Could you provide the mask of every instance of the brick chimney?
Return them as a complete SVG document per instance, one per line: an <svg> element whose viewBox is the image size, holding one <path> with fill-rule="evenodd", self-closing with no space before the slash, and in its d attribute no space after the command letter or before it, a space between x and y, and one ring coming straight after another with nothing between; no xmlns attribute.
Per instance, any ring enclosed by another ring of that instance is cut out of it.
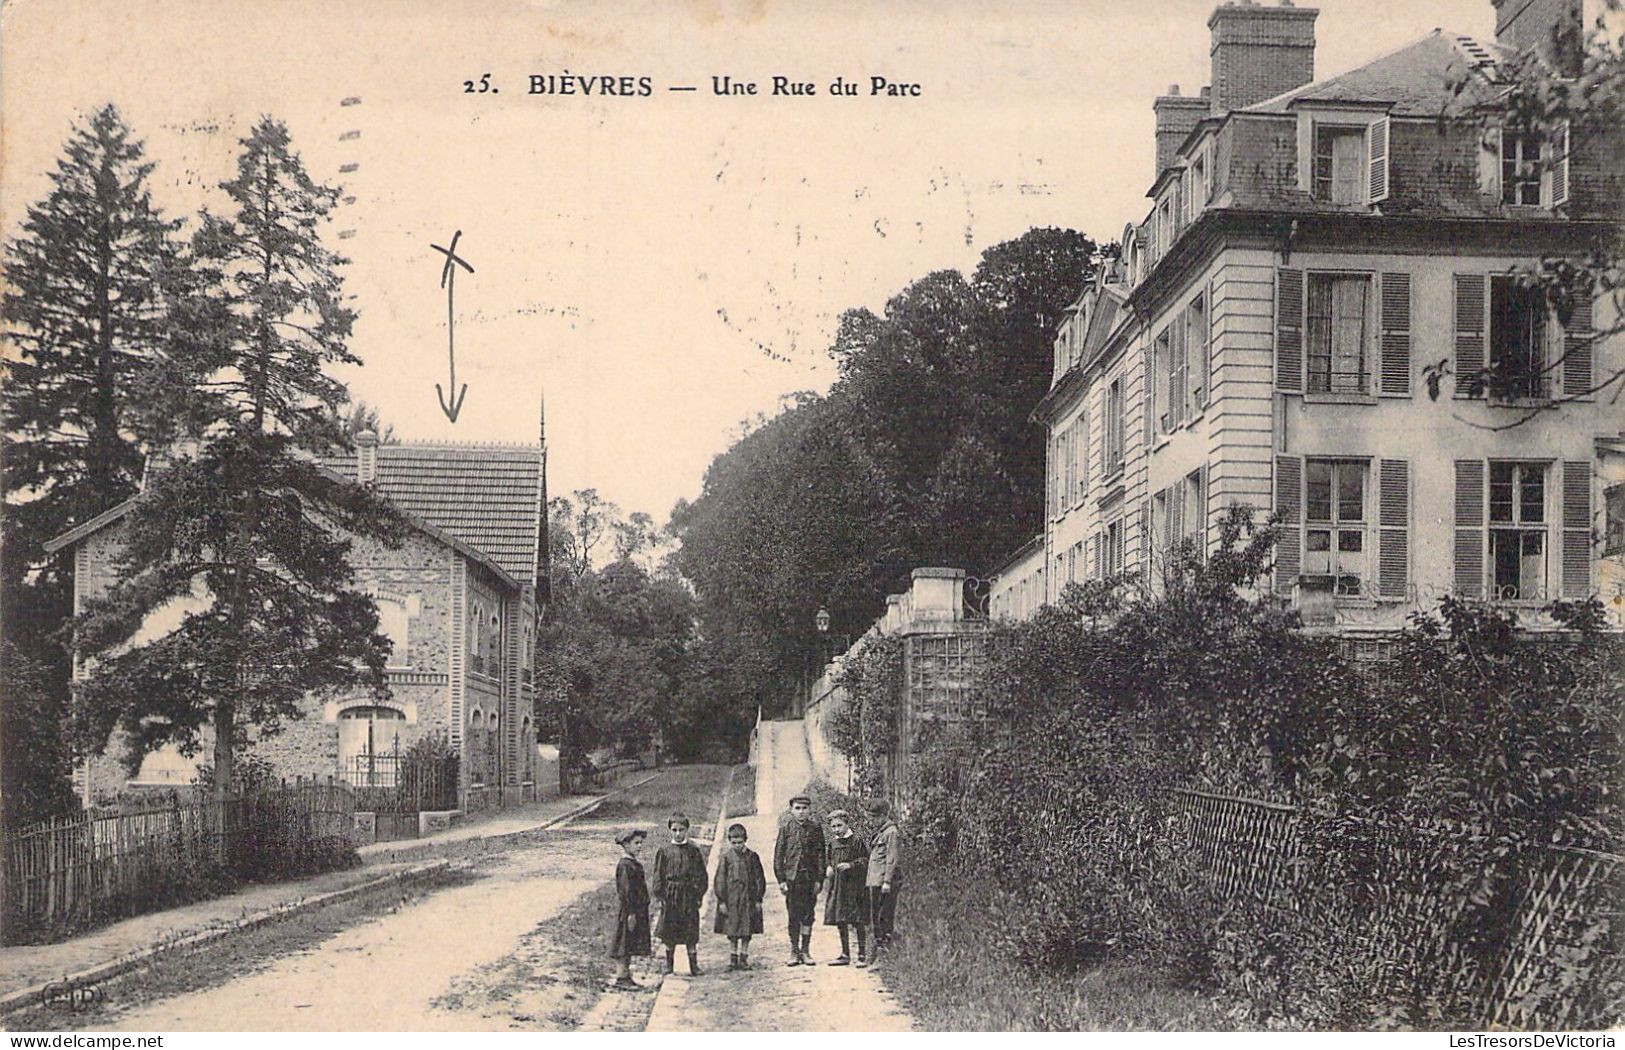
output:
<svg viewBox="0 0 1625 1050"><path fill-rule="evenodd" d="M1183 97L1178 84L1170 85L1168 93L1155 99L1153 105L1156 128L1156 168L1153 178L1160 177L1174 158L1176 150L1201 119L1209 114L1209 101L1203 97Z"/></svg>
<svg viewBox="0 0 1625 1050"><path fill-rule="evenodd" d="M1584 24L1583 0L1492 0L1496 13L1496 43L1523 51L1533 49L1555 70L1567 76L1574 76L1579 73L1583 58Z"/></svg>
<svg viewBox="0 0 1625 1050"><path fill-rule="evenodd" d="M363 484L373 483L377 476L377 451L379 439L376 433L369 429L358 432L354 439L357 455L357 481Z"/></svg>
<svg viewBox="0 0 1625 1050"><path fill-rule="evenodd" d="M1211 112L1216 115L1248 106L1312 82L1314 75L1314 27L1318 9L1294 7L1289 0L1282 0L1280 6L1266 7L1249 0L1239 3L1226 2L1217 7L1207 23L1211 31Z"/></svg>

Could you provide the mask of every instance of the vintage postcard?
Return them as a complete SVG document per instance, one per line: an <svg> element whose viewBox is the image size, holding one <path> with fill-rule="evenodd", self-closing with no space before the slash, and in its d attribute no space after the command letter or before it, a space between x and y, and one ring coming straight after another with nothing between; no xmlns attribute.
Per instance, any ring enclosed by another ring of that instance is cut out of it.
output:
<svg viewBox="0 0 1625 1050"><path fill-rule="evenodd" d="M1625 67L1618 0L1079 0L789 3L782 0L11 0L0 7L1 691L0 1024L13 1032L120 1033L141 1041L192 1033L878 1031L1591 1031L1625 1016L1625 809L1625 340Z"/></svg>

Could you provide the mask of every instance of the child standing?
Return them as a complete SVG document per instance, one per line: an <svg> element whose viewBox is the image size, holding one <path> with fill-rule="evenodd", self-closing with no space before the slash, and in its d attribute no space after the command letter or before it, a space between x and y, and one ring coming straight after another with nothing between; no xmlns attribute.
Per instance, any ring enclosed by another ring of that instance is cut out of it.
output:
<svg viewBox="0 0 1625 1050"><path fill-rule="evenodd" d="M632 979L629 960L633 956L649 957L651 953L649 910L650 898L643 868L638 858L647 836L642 830L627 830L617 835L615 841L623 851L616 868L616 884L619 908L609 956L617 962L617 973L613 988L635 991L641 987Z"/></svg>
<svg viewBox="0 0 1625 1050"><path fill-rule="evenodd" d="M688 840L690 821L683 813L674 813L667 819L672 841L658 850L654 861L652 895L661 905L661 914L656 934L666 946L663 974L672 974L674 967L675 947L680 944L687 947L690 975L699 976L702 972L698 964L699 913L707 885L706 861L699 849Z"/></svg>
<svg viewBox="0 0 1625 1050"><path fill-rule="evenodd" d="M852 829L849 814L843 810L834 810L828 816L832 836L827 847L827 876L829 888L826 899L824 924L838 926L842 953L830 965L843 966L851 964L849 930L856 927L859 966L867 964L866 938L868 917L868 904L864 886L869 848Z"/></svg>
<svg viewBox="0 0 1625 1050"><path fill-rule="evenodd" d="M748 969L748 950L752 935L763 933L762 903L766 887L765 875L759 856L745 845L749 835L743 825L736 823L727 828L728 849L722 852L713 884L716 907L715 932L729 937L732 949L729 971Z"/></svg>
<svg viewBox="0 0 1625 1050"><path fill-rule="evenodd" d="M900 877L901 851L901 835L888 803L882 798L867 803L868 813L883 824L875 837L867 868L866 882L870 911L870 920L874 928L874 952L870 962L878 962L882 955L890 949Z"/></svg>
<svg viewBox="0 0 1625 1050"><path fill-rule="evenodd" d="M775 876L781 892L786 898L791 955L788 966L814 965L808 954L818 894L821 890L824 872L824 845L822 831L811 813L811 799L805 795L795 795L789 801L790 818L780 826L774 853Z"/></svg>

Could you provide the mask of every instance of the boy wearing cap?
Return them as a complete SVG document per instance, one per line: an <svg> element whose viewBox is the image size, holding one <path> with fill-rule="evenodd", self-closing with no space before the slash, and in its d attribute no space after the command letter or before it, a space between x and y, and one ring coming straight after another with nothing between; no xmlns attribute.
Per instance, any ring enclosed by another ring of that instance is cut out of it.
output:
<svg viewBox="0 0 1625 1050"><path fill-rule="evenodd" d="M791 955L788 966L815 965L808 955L818 896L822 888L825 847L823 834L811 811L811 799L805 795L795 795L789 802L790 818L780 826L774 853L775 879L786 898Z"/></svg>
<svg viewBox="0 0 1625 1050"><path fill-rule="evenodd" d="M647 836L644 831L633 829L621 832L614 840L623 852L616 869L616 886L619 905L610 956L617 964L617 973L613 988L635 990L641 987L632 979L629 960L633 956L651 956L651 945L649 911L650 898L643 868L638 857Z"/></svg>
<svg viewBox="0 0 1625 1050"><path fill-rule="evenodd" d="M735 823L727 829L728 849L722 851L712 887L716 902L715 932L729 937L733 949L728 970L749 970L748 953L751 936L763 932L762 902L765 895L766 881L760 857L745 845L749 835L743 824Z"/></svg>
<svg viewBox="0 0 1625 1050"><path fill-rule="evenodd" d="M884 799L870 800L866 807L870 815L880 821L882 826L875 836L869 853L866 878L874 943L870 963L876 963L890 947L895 916L896 898L900 878L901 836L888 804Z"/></svg>
<svg viewBox="0 0 1625 1050"><path fill-rule="evenodd" d="M683 813L674 813L667 819L672 841L657 851L653 870L652 895L662 906L656 934L666 946L663 974L673 973L676 946L681 944L687 947L690 974L696 976L702 973L698 963L699 913L707 887L706 861L699 849L687 839L691 822Z"/></svg>

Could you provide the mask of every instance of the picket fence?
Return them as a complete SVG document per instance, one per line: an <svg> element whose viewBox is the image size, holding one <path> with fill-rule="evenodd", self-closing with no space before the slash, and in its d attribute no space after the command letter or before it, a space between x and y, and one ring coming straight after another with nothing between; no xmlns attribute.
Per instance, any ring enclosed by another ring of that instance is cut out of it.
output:
<svg viewBox="0 0 1625 1050"><path fill-rule="evenodd" d="M353 792L345 784L302 782L216 799L202 799L105 814L90 813L20 828L4 836L3 943L24 943L50 939L116 919L211 895L240 883L300 876L354 864L353 832L355 807Z"/></svg>
<svg viewBox="0 0 1625 1050"><path fill-rule="evenodd" d="M1477 902L1447 887L1438 872L1462 870L1451 853L1471 846L1471 832L1381 822L1351 832L1339 851L1354 858L1354 869L1335 873L1347 881L1326 892L1327 867L1305 846L1301 811L1290 805L1177 788L1168 792L1172 841L1194 860L1217 897L1360 930L1348 966L1364 968L1371 976L1373 999L1447 1004L1470 1011L1486 1029L1581 1029L1607 1022L1619 1005L1598 999L1603 989L1575 961L1604 959L1623 930L1625 856L1556 846L1512 851L1487 876L1488 894ZM1506 933L1485 943L1476 908L1511 908L1511 922L1493 924Z"/></svg>

